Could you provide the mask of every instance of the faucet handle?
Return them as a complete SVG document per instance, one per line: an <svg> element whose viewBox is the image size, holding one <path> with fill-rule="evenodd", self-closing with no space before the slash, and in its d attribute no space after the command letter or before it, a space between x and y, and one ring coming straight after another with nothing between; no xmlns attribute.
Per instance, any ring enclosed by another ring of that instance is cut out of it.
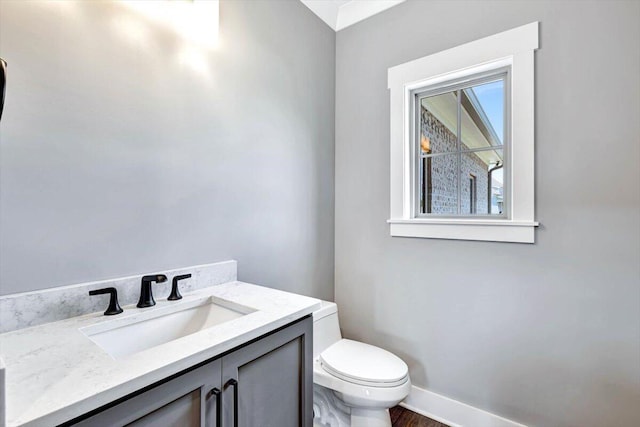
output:
<svg viewBox="0 0 640 427"><path fill-rule="evenodd" d="M168 300L177 300L182 299L182 296L179 291L178 287L178 283L179 281L185 279L190 278L193 276L190 274L185 274L183 275L175 276L172 281L172 288L170 296L169 295Z"/></svg>
<svg viewBox="0 0 640 427"><path fill-rule="evenodd" d="M123 310L120 306L118 302L117 296L117 292L116 288L112 287L88 291L90 296L104 294L110 294L110 298L109 305L107 309L104 313L104 315L115 315L123 312Z"/></svg>

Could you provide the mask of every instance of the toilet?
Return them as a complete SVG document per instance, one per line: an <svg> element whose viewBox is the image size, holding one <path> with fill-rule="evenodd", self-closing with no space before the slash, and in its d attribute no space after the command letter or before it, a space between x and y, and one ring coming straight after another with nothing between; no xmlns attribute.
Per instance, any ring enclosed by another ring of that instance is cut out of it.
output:
<svg viewBox="0 0 640 427"><path fill-rule="evenodd" d="M337 307L335 303L322 301L322 307L313 313L313 333L314 427L392 427L388 409L396 405L406 398L410 392L411 384L406 363L393 354L378 347L355 341L342 338L339 326Z"/></svg>

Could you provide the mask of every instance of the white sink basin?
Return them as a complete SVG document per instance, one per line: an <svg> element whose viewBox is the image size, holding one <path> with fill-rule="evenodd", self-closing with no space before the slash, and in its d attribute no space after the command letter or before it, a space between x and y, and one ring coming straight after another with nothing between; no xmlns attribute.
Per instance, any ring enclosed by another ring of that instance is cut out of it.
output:
<svg viewBox="0 0 640 427"><path fill-rule="evenodd" d="M119 359L172 341L238 318L255 311L254 309L212 297L192 301L173 303L164 307L149 309L140 315L106 321L79 330L115 359Z"/></svg>

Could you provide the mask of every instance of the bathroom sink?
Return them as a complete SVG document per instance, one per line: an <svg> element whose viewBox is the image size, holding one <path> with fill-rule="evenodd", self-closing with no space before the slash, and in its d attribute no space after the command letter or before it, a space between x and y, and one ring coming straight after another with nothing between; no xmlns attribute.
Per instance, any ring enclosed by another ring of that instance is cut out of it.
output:
<svg viewBox="0 0 640 427"><path fill-rule="evenodd" d="M79 330L116 360L175 340L233 320L255 311L254 309L212 297L185 302L173 303L164 307L150 309L138 315L102 322Z"/></svg>

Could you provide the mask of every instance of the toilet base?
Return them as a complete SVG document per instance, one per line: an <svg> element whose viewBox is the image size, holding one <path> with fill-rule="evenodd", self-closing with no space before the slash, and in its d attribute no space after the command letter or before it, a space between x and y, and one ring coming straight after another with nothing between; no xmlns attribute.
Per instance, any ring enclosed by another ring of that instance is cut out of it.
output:
<svg viewBox="0 0 640 427"><path fill-rule="evenodd" d="M313 427L392 427L390 416L388 409L381 408L371 409L348 407L336 396L335 392L327 388L314 384L314 389L313 410L314 414Z"/></svg>
<svg viewBox="0 0 640 427"><path fill-rule="evenodd" d="M314 384L313 389L313 411L314 415L313 422L313 427L349 427L351 423L349 412L349 408L344 405L335 395L330 389Z"/></svg>
<svg viewBox="0 0 640 427"><path fill-rule="evenodd" d="M388 409L369 409L351 408L351 427L392 427L389 411Z"/></svg>

